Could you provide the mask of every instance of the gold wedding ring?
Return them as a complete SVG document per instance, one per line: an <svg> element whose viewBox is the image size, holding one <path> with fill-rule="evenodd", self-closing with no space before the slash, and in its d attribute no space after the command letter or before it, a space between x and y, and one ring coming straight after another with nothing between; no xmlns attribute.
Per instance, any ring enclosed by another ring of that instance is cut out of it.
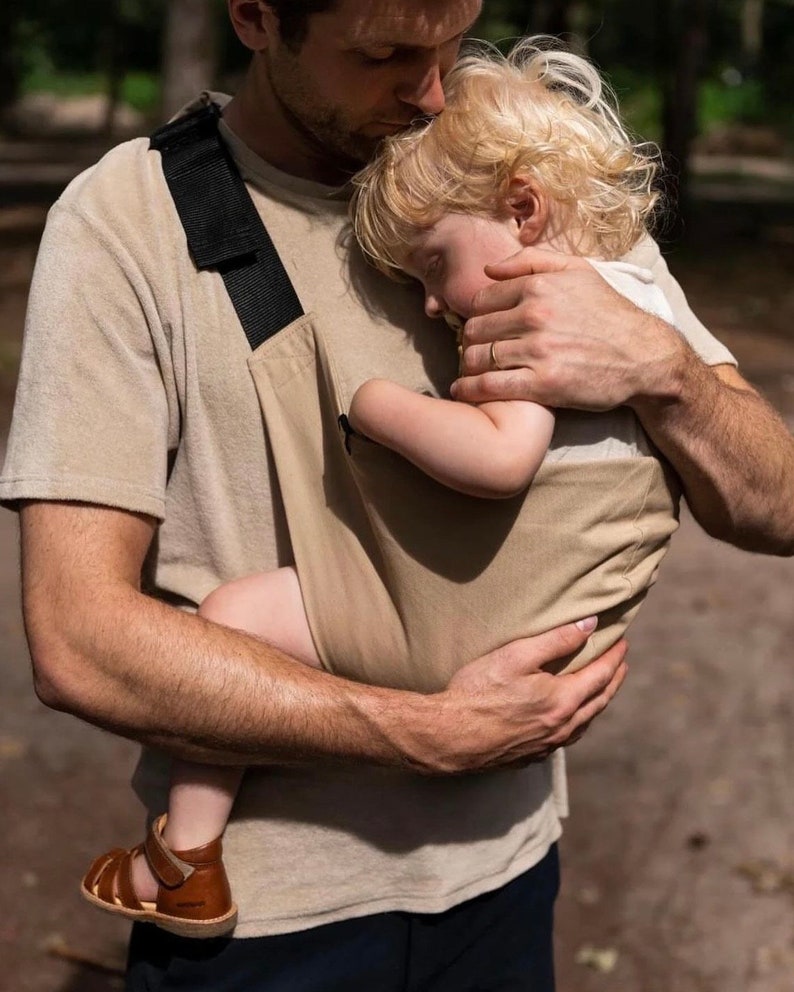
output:
<svg viewBox="0 0 794 992"><path fill-rule="evenodd" d="M503 371L505 370L500 364L497 358L495 348L497 341L492 341L490 345L490 362L492 367L496 370Z"/></svg>

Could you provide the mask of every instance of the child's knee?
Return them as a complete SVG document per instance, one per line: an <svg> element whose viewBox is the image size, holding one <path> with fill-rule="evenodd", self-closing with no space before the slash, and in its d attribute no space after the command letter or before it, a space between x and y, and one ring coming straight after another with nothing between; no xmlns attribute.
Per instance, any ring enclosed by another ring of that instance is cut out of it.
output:
<svg viewBox="0 0 794 992"><path fill-rule="evenodd" d="M300 588L294 567L283 567L270 572L257 573L226 582L211 592L202 602L198 611L200 616L217 623L256 633L267 618L277 617L296 602L302 608Z"/></svg>
<svg viewBox="0 0 794 992"><path fill-rule="evenodd" d="M236 582L229 582L218 587L209 594L201 603L197 613L204 618L219 623L228 623L239 609L240 592Z"/></svg>

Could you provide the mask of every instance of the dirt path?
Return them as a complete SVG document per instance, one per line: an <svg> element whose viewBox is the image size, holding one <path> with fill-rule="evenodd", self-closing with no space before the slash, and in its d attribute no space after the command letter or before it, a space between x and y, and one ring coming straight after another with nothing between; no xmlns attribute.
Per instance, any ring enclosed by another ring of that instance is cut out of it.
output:
<svg viewBox="0 0 794 992"><path fill-rule="evenodd" d="M793 992L794 963L794 735L792 561L750 556L708 540L686 516L655 590L632 632L632 671L620 699L569 754L572 812L563 843L565 878L559 909L558 951L561 992ZM0 859L0 992L106 992L119 987L126 927L83 906L75 890L81 871L97 850L137 840L142 815L125 788L135 755L133 746L39 706L33 694L18 607L16 521L10 513L0 513L0 694L0 800L5 811L5 858ZM698 313L736 352L747 375L762 387L794 425L794 252L774 231L788 223L779 210L772 212L760 240L719 240L719 252L681 257L678 269ZM33 205L0 212L0 437L18 354L25 292L44 209ZM69 963L69 954L94 964Z"/></svg>
<svg viewBox="0 0 794 992"><path fill-rule="evenodd" d="M713 542L686 518L661 573L662 577L632 631L631 674L618 702L584 740L569 752L572 815L564 840L566 884L560 910L560 985L562 992L790 992L794 987L794 700L791 675L794 620L792 597L793 562L746 555ZM587 947L616 952L614 970L606 974L575 964Z"/></svg>

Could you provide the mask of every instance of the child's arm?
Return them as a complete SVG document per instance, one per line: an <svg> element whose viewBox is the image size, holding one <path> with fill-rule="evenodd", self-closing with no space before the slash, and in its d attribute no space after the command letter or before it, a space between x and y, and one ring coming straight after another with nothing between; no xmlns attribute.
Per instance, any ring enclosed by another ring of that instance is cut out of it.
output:
<svg viewBox="0 0 794 992"><path fill-rule="evenodd" d="M350 425L358 432L394 450L440 483L469 495L490 498L506 498L516 495L530 484L548 447L554 424L554 415L548 408L529 401L493 401L474 406L420 394L387 380L373 379L364 383L355 393L349 413Z"/></svg>

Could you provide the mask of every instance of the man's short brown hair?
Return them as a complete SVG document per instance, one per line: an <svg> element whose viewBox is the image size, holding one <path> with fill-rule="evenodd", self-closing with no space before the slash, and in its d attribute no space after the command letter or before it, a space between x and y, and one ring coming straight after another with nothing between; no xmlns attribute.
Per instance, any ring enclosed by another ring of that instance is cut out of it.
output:
<svg viewBox="0 0 794 992"><path fill-rule="evenodd" d="M337 0L269 0L268 4L275 12L279 20L279 28L282 39L289 47L296 49L300 47L306 36L308 29L308 19L311 15L324 12L332 8Z"/></svg>

